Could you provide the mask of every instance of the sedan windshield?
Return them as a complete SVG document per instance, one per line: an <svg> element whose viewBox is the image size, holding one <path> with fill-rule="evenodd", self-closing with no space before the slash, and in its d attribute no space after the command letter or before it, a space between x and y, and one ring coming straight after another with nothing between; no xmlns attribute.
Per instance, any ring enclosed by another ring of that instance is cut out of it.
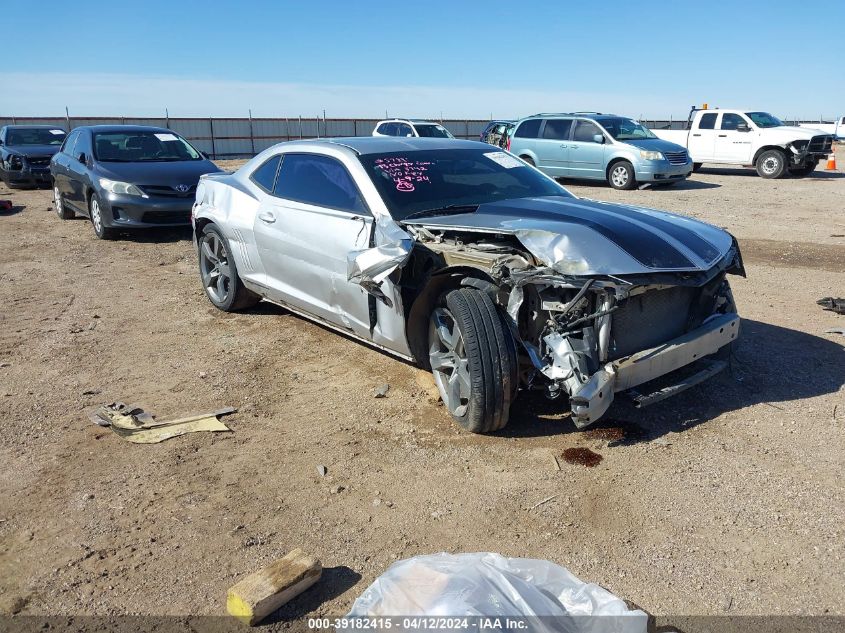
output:
<svg viewBox="0 0 845 633"><path fill-rule="evenodd" d="M63 129L35 128L20 128L16 129L10 129L7 133L6 144L10 146L37 145L61 145L66 135Z"/></svg>
<svg viewBox="0 0 845 633"><path fill-rule="evenodd" d="M433 124L415 124L415 128L419 137L449 138L453 138L451 134L442 126Z"/></svg>
<svg viewBox="0 0 845 633"><path fill-rule="evenodd" d="M782 126L785 124L777 118L770 114L765 112L747 112L746 114L758 128L769 128Z"/></svg>
<svg viewBox="0 0 845 633"><path fill-rule="evenodd" d="M564 188L511 155L499 150L489 150L482 148L409 151L360 155L359 159L371 178L394 219L400 221L412 215L416 217L446 213L464 213L481 204L517 198L557 196L573 197Z"/></svg>
<svg viewBox="0 0 845 633"><path fill-rule="evenodd" d="M658 138L651 131L639 123L630 119L619 117L614 118L603 118L599 121L614 139L620 141L646 139L653 139Z"/></svg>
<svg viewBox="0 0 845 633"><path fill-rule="evenodd" d="M144 162L201 160L203 156L186 141L172 132L155 132L134 131L130 132L100 132L94 134L94 154L99 161L110 162Z"/></svg>

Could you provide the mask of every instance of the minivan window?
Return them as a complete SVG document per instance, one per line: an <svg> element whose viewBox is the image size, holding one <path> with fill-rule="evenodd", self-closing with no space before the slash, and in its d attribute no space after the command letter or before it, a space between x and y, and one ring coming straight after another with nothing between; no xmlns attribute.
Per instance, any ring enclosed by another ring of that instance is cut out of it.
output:
<svg viewBox="0 0 845 633"><path fill-rule="evenodd" d="M281 154L277 154L266 161L260 166L254 170L250 179L263 189L269 193L273 191L276 175L281 158Z"/></svg>
<svg viewBox="0 0 845 633"><path fill-rule="evenodd" d="M595 142L594 135L601 134L601 131L593 122L580 120L576 122L576 126L573 135L572 140L582 142Z"/></svg>
<svg viewBox="0 0 845 633"><path fill-rule="evenodd" d="M355 213L367 213L366 208L355 184L345 167L334 158L315 154L307 154L287 153L283 157L274 189L274 195L293 201Z"/></svg>
<svg viewBox="0 0 845 633"><path fill-rule="evenodd" d="M202 155L186 141L174 133L167 131L158 132L148 131L127 131L125 132L99 132L94 134L94 155L99 161L108 162L168 162L198 160L202 160Z"/></svg>
<svg viewBox="0 0 845 633"><path fill-rule="evenodd" d="M601 123L607 132L617 141L622 141L657 138L653 132L639 123L631 119L620 117L599 119Z"/></svg>
<svg viewBox="0 0 845 633"><path fill-rule="evenodd" d="M720 129L725 130L736 130L741 125L747 125L747 121L740 115L732 113L723 113Z"/></svg>
<svg viewBox="0 0 845 633"><path fill-rule="evenodd" d="M702 115L702 116L699 122L699 129L714 129L717 116L717 113L709 113Z"/></svg>
<svg viewBox="0 0 845 633"><path fill-rule="evenodd" d="M550 119L546 121L542 137L546 139L564 140L568 140L572 123L572 119Z"/></svg>
<svg viewBox="0 0 845 633"><path fill-rule="evenodd" d="M14 146L47 145L60 146L66 137L64 130L57 128L53 129L43 128L19 128L7 130L5 145Z"/></svg>
<svg viewBox="0 0 845 633"><path fill-rule="evenodd" d="M524 138L537 138L541 122L541 119L529 119L520 124L514 135L515 137Z"/></svg>

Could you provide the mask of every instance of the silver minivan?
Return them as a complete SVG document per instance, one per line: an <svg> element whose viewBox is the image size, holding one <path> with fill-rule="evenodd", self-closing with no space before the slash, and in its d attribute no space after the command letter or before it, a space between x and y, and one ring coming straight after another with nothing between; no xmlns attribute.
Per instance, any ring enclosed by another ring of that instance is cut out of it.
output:
<svg viewBox="0 0 845 633"><path fill-rule="evenodd" d="M552 177L606 180L614 189L632 189L640 183L670 185L686 179L693 172L693 163L684 147L658 138L651 131L632 119L610 114L580 113L537 114L519 121L510 140L509 150L527 162Z"/></svg>

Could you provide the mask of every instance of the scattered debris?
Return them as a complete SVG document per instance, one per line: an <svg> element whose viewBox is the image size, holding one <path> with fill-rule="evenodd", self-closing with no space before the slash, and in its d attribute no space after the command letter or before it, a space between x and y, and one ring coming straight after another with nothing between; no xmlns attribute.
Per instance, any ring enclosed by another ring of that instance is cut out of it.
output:
<svg viewBox="0 0 845 633"><path fill-rule="evenodd" d="M82 392L82 395L97 395L101 393L101 391L102 390L94 388L96 389L88 389Z"/></svg>
<svg viewBox="0 0 845 633"><path fill-rule="evenodd" d="M840 334L845 335L845 328L833 328L825 331L825 333L832 334Z"/></svg>
<svg viewBox="0 0 845 633"><path fill-rule="evenodd" d="M230 588L227 595L227 612L250 626L255 625L293 598L317 582L322 574L322 565L317 558L307 555L300 549L295 549L284 557L245 578Z"/></svg>
<svg viewBox="0 0 845 633"><path fill-rule="evenodd" d="M840 298L826 297L815 302L825 310L832 311L841 314L845 314L845 298Z"/></svg>
<svg viewBox="0 0 845 633"><path fill-rule="evenodd" d="M669 440L663 437L659 437L652 440L651 441L652 444L662 446L671 446L672 442Z"/></svg>
<svg viewBox="0 0 845 633"><path fill-rule="evenodd" d="M11 366L11 363L7 362L0 362L0 368L7 368Z"/></svg>
<svg viewBox="0 0 845 633"><path fill-rule="evenodd" d="M204 379L208 376L207 372L203 371L198 374L200 379Z"/></svg>
<svg viewBox="0 0 845 633"><path fill-rule="evenodd" d="M375 389L374 396L376 398L385 398L390 388L389 384L386 383L379 386Z"/></svg>
<svg viewBox="0 0 845 633"><path fill-rule="evenodd" d="M566 463L582 465L588 467L593 467L600 463L604 458L600 455L587 448L578 447L580 448L569 448L564 450L562 456Z"/></svg>
<svg viewBox="0 0 845 633"><path fill-rule="evenodd" d="M544 499L532 506L529 510L530 511L558 497L559 495L560 494L555 494Z"/></svg>
<svg viewBox="0 0 845 633"><path fill-rule="evenodd" d="M13 209L13 205L11 200L0 200L0 210L4 210L9 211Z"/></svg>
<svg viewBox="0 0 845 633"><path fill-rule="evenodd" d="M320 477L325 477L328 471L326 466L321 464L320 464L316 466L317 472Z"/></svg>
<svg viewBox="0 0 845 633"><path fill-rule="evenodd" d="M226 425L219 421L217 417L237 412L235 408L229 407L213 412L194 415L172 420L156 421L152 415L136 405L126 405L122 401L99 406L89 417L96 425L109 427L118 435L129 442L146 444L159 442L188 433L203 431L231 431Z"/></svg>
<svg viewBox="0 0 845 633"><path fill-rule="evenodd" d="M582 434L589 439L603 440L610 442L621 441L626 438L626 430L620 427L603 427L599 428L589 429Z"/></svg>
<svg viewBox="0 0 845 633"><path fill-rule="evenodd" d="M339 494L345 490L346 489L342 486L339 485L332 487L330 491L332 495L333 494Z"/></svg>
<svg viewBox="0 0 845 633"><path fill-rule="evenodd" d="M552 455L556 468L557 471L561 471L562 469L559 461L557 456L556 455Z"/></svg>
<svg viewBox="0 0 845 633"><path fill-rule="evenodd" d="M382 500L379 498L375 498L372 503L373 506L376 507L380 506L382 504Z"/></svg>

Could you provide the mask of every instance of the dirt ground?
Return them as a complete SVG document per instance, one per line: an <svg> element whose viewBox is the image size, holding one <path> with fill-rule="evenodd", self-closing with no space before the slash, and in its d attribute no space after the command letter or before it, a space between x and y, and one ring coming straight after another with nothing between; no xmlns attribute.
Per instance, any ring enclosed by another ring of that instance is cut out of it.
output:
<svg viewBox="0 0 845 633"><path fill-rule="evenodd" d="M749 277L731 279L745 325L730 371L682 395L641 411L618 403L598 429L579 433L562 411L565 403L521 395L505 432L484 438L459 431L438 402L429 377L413 367L267 304L244 314L219 313L204 297L188 232L144 233L114 241L97 241L87 220L59 221L47 191L0 190L17 208L0 216L0 280L5 293L0 324L0 614L223 614L226 589L243 576L298 546L320 557L326 569L321 582L279 612L276 627L306 614L339 616L392 561L422 553L492 551L511 556L549 559L656 614L845 614L845 490L841 481L845 451L845 336L823 332L845 325L845 317L822 311L815 301L824 296L845 296L845 174L818 171L813 178L766 181L746 169L706 169L674 188L617 192L605 186L565 183L577 195L677 211L726 227L740 239ZM92 406L117 400L139 404L161 417L234 406L240 411L224 419L234 432L189 435L154 445L132 445L87 420ZM604 459L593 468L565 462L561 454L571 448L589 448ZM374 389L388 382L388 397L375 399Z"/></svg>

